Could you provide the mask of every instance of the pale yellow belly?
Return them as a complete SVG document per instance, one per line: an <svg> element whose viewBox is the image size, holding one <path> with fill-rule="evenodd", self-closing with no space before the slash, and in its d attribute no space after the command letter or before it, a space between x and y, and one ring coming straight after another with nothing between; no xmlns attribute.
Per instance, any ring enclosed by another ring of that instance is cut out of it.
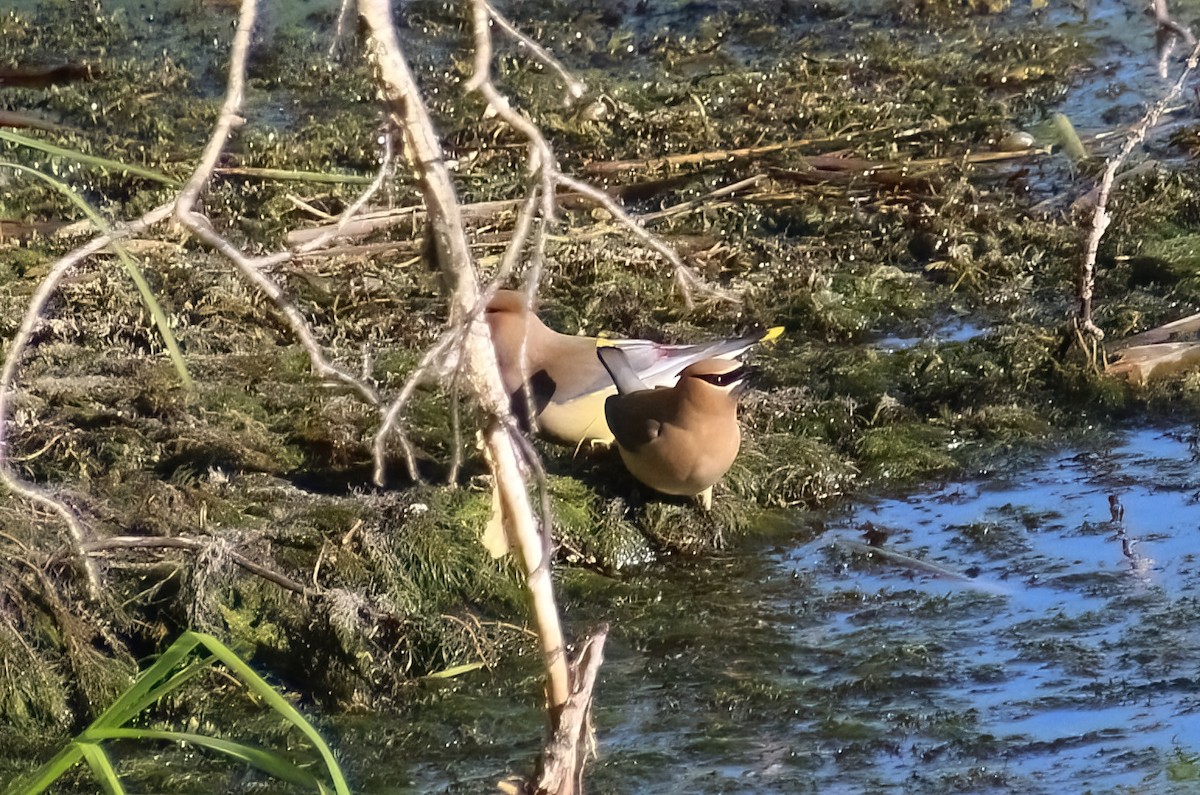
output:
<svg viewBox="0 0 1200 795"><path fill-rule="evenodd" d="M615 387L596 393L592 393L562 404L550 402L537 418L539 434L546 438L566 445L577 446L584 443L612 444L613 437L605 418L605 402L610 395L616 394Z"/></svg>

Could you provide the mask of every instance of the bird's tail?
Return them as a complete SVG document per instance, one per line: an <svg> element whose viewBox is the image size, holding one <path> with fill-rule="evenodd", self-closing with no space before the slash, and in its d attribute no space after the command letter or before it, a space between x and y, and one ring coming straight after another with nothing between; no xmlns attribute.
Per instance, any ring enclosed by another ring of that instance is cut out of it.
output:
<svg viewBox="0 0 1200 795"><path fill-rule="evenodd" d="M596 348L598 358L611 377L618 391L622 395L645 390L649 388L641 379L631 365L624 351L615 346L601 344Z"/></svg>

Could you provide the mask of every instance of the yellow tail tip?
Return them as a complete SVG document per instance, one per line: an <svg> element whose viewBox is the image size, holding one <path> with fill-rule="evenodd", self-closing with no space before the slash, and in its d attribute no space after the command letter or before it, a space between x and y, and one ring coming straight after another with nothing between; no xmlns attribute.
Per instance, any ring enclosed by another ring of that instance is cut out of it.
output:
<svg viewBox="0 0 1200 795"><path fill-rule="evenodd" d="M618 339L607 335L607 333L603 333L596 338L596 347L618 347Z"/></svg>
<svg viewBox="0 0 1200 795"><path fill-rule="evenodd" d="M778 326L768 329L758 341L761 344L772 343L784 334L784 327Z"/></svg>

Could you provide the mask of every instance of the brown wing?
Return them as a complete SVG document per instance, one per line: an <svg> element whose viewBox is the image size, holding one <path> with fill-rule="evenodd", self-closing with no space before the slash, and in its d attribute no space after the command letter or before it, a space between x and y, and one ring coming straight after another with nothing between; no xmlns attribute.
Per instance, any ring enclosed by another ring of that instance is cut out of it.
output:
<svg viewBox="0 0 1200 795"><path fill-rule="evenodd" d="M652 442L658 437L665 419L671 415L675 402L674 390L669 388L659 388L608 397L605 406L605 412L609 427L619 445L629 451L634 451Z"/></svg>

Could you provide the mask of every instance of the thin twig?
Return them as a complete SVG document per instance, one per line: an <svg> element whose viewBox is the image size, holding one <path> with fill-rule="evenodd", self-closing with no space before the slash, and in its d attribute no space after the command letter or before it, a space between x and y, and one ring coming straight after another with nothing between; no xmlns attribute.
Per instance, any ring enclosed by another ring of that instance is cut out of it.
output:
<svg viewBox="0 0 1200 795"><path fill-rule="evenodd" d="M412 446L400 424L404 409L415 390L434 372L447 370L441 364L452 349L457 351L451 382L452 419L455 443L448 479L452 482L456 479L460 463L461 431L458 426L458 388L463 358L461 348L467 338L463 330L481 314L516 265L533 223L540 188L535 182L519 212L513 233L498 270L466 318L460 319L460 325L446 331L428 351L407 378L398 395L388 407L374 441L374 482L381 487L386 480L386 440L389 435L395 434L403 450L410 479L420 482Z"/></svg>
<svg viewBox="0 0 1200 795"><path fill-rule="evenodd" d="M461 470L463 458L463 440L461 418L461 368L456 367L451 377L449 395L451 413L452 447L451 458L446 478L447 485L453 485L457 483Z"/></svg>
<svg viewBox="0 0 1200 795"><path fill-rule="evenodd" d="M100 595L100 577L94 562L83 553L83 545L87 539L87 533L73 511L64 503L39 486L23 481L12 468L7 448L10 407L18 368L38 325L43 321L47 303L65 276L84 259L104 249L112 242L137 234L169 217L172 211L172 204L168 203L155 208L135 221L116 227L108 234L99 236L55 262L30 300L20 327L8 350L0 377L0 480L14 494L41 505L56 513L66 524L75 558L85 575L89 597L96 601Z"/></svg>
<svg viewBox="0 0 1200 795"><path fill-rule="evenodd" d="M1153 0L1151 11L1156 19L1156 42L1157 64L1159 74L1162 79L1166 79L1169 72L1169 59L1177 41L1181 40L1188 46L1195 46L1197 41L1190 28L1176 21L1170 14L1165 0Z"/></svg>
<svg viewBox="0 0 1200 795"><path fill-rule="evenodd" d="M580 99L586 92L586 85L575 77L564 67L562 63L539 43L519 30L488 0L483 1L490 16L501 29L521 45L527 48L536 60L556 72L566 85L571 99Z"/></svg>
<svg viewBox="0 0 1200 795"><path fill-rule="evenodd" d="M384 150L379 169L373 181L341 215L334 226L325 230L324 233L296 249L296 253L302 255L323 247L334 238L339 236L343 229L355 218L382 187L386 178L393 174L393 148L392 131L389 129L382 134L382 142Z"/></svg>
<svg viewBox="0 0 1200 795"><path fill-rule="evenodd" d="M257 0L242 0L238 22L231 48L229 74L224 101L215 126L195 169L179 195L176 206L177 215L186 223L203 190L214 170L233 130L246 121L239 115L244 99L246 70L249 50L257 12Z"/></svg>
<svg viewBox="0 0 1200 795"><path fill-rule="evenodd" d="M395 435L401 445L410 479L416 482L422 482L416 463L414 449L400 425L403 410L415 390L423 381L426 376L449 351L459 336L457 328L444 331L436 343L428 349L397 395L385 412L380 426L375 435L373 446L374 468L373 480L378 487L386 484L386 444L389 436Z"/></svg>
<svg viewBox="0 0 1200 795"><path fill-rule="evenodd" d="M509 22L498 16L487 0L472 0L473 35L475 47L472 75L466 83L467 90L477 90L497 116L524 137L530 149L530 169L532 174L539 175L543 184L543 222L553 223L556 216L554 198L556 186L561 186L574 190L604 208L620 223L631 231L649 247L665 258L674 268L676 282L686 307L693 307L693 291L700 291L722 300L739 301L735 294L709 285L685 264L680 256L670 245L638 223L605 192L589 184L568 176L562 172L550 144L535 124L512 106L508 100L495 86L491 77L492 43L489 24L493 19L512 35L519 35Z"/></svg>
<svg viewBox="0 0 1200 795"><path fill-rule="evenodd" d="M571 189L588 196L612 215L615 219L641 239L646 245L668 261L674 268L675 278L685 303L690 308L693 304L692 294L694 290L702 291L720 299L732 302L740 302L741 298L737 294L708 284L690 268L685 264L675 249L664 242L660 237L649 231L631 216L607 193L595 187L564 174L560 174L557 181Z"/></svg>
<svg viewBox="0 0 1200 795"><path fill-rule="evenodd" d="M180 193L175 206L175 217L197 237L233 262L240 272L273 302L309 356L311 365L318 378L340 381L353 389L372 406L379 406L382 400L373 386L327 359L308 322L275 281L266 274L266 269L290 260L294 255L290 250L259 258L248 257L235 245L218 234L207 217L194 209L234 129L245 121L239 115L244 98L247 61L257 9L257 0L243 0L231 51L229 73L225 98L216 124L196 168Z"/></svg>
<svg viewBox="0 0 1200 795"><path fill-rule="evenodd" d="M1139 124L1131 130L1119 152L1108 160L1098 188L1092 223L1086 242L1079 280L1079 303L1075 322L1078 329L1096 344L1104 340L1104 332L1095 323L1093 317L1093 299L1095 283L1095 268L1099 244L1112 219L1106 208L1117 172L1122 166L1136 147L1140 145L1167 107L1180 93L1187 79L1200 61L1200 42L1193 47L1184 68L1177 79L1163 96L1147 112Z"/></svg>
<svg viewBox="0 0 1200 795"><path fill-rule="evenodd" d="M90 556L97 556L105 552L116 550L170 548L204 551L212 546L213 540L182 537L125 536L115 536L109 538L87 542L83 546L84 552ZM230 549L223 549L222 554L227 555L233 563L253 574L303 596L319 596L322 590L309 587L279 572L255 562L243 554Z"/></svg>
<svg viewBox="0 0 1200 795"><path fill-rule="evenodd" d="M331 58L337 53L339 48L347 35L347 29L353 17L355 6L355 0L341 0L333 38L327 53L327 57Z"/></svg>

